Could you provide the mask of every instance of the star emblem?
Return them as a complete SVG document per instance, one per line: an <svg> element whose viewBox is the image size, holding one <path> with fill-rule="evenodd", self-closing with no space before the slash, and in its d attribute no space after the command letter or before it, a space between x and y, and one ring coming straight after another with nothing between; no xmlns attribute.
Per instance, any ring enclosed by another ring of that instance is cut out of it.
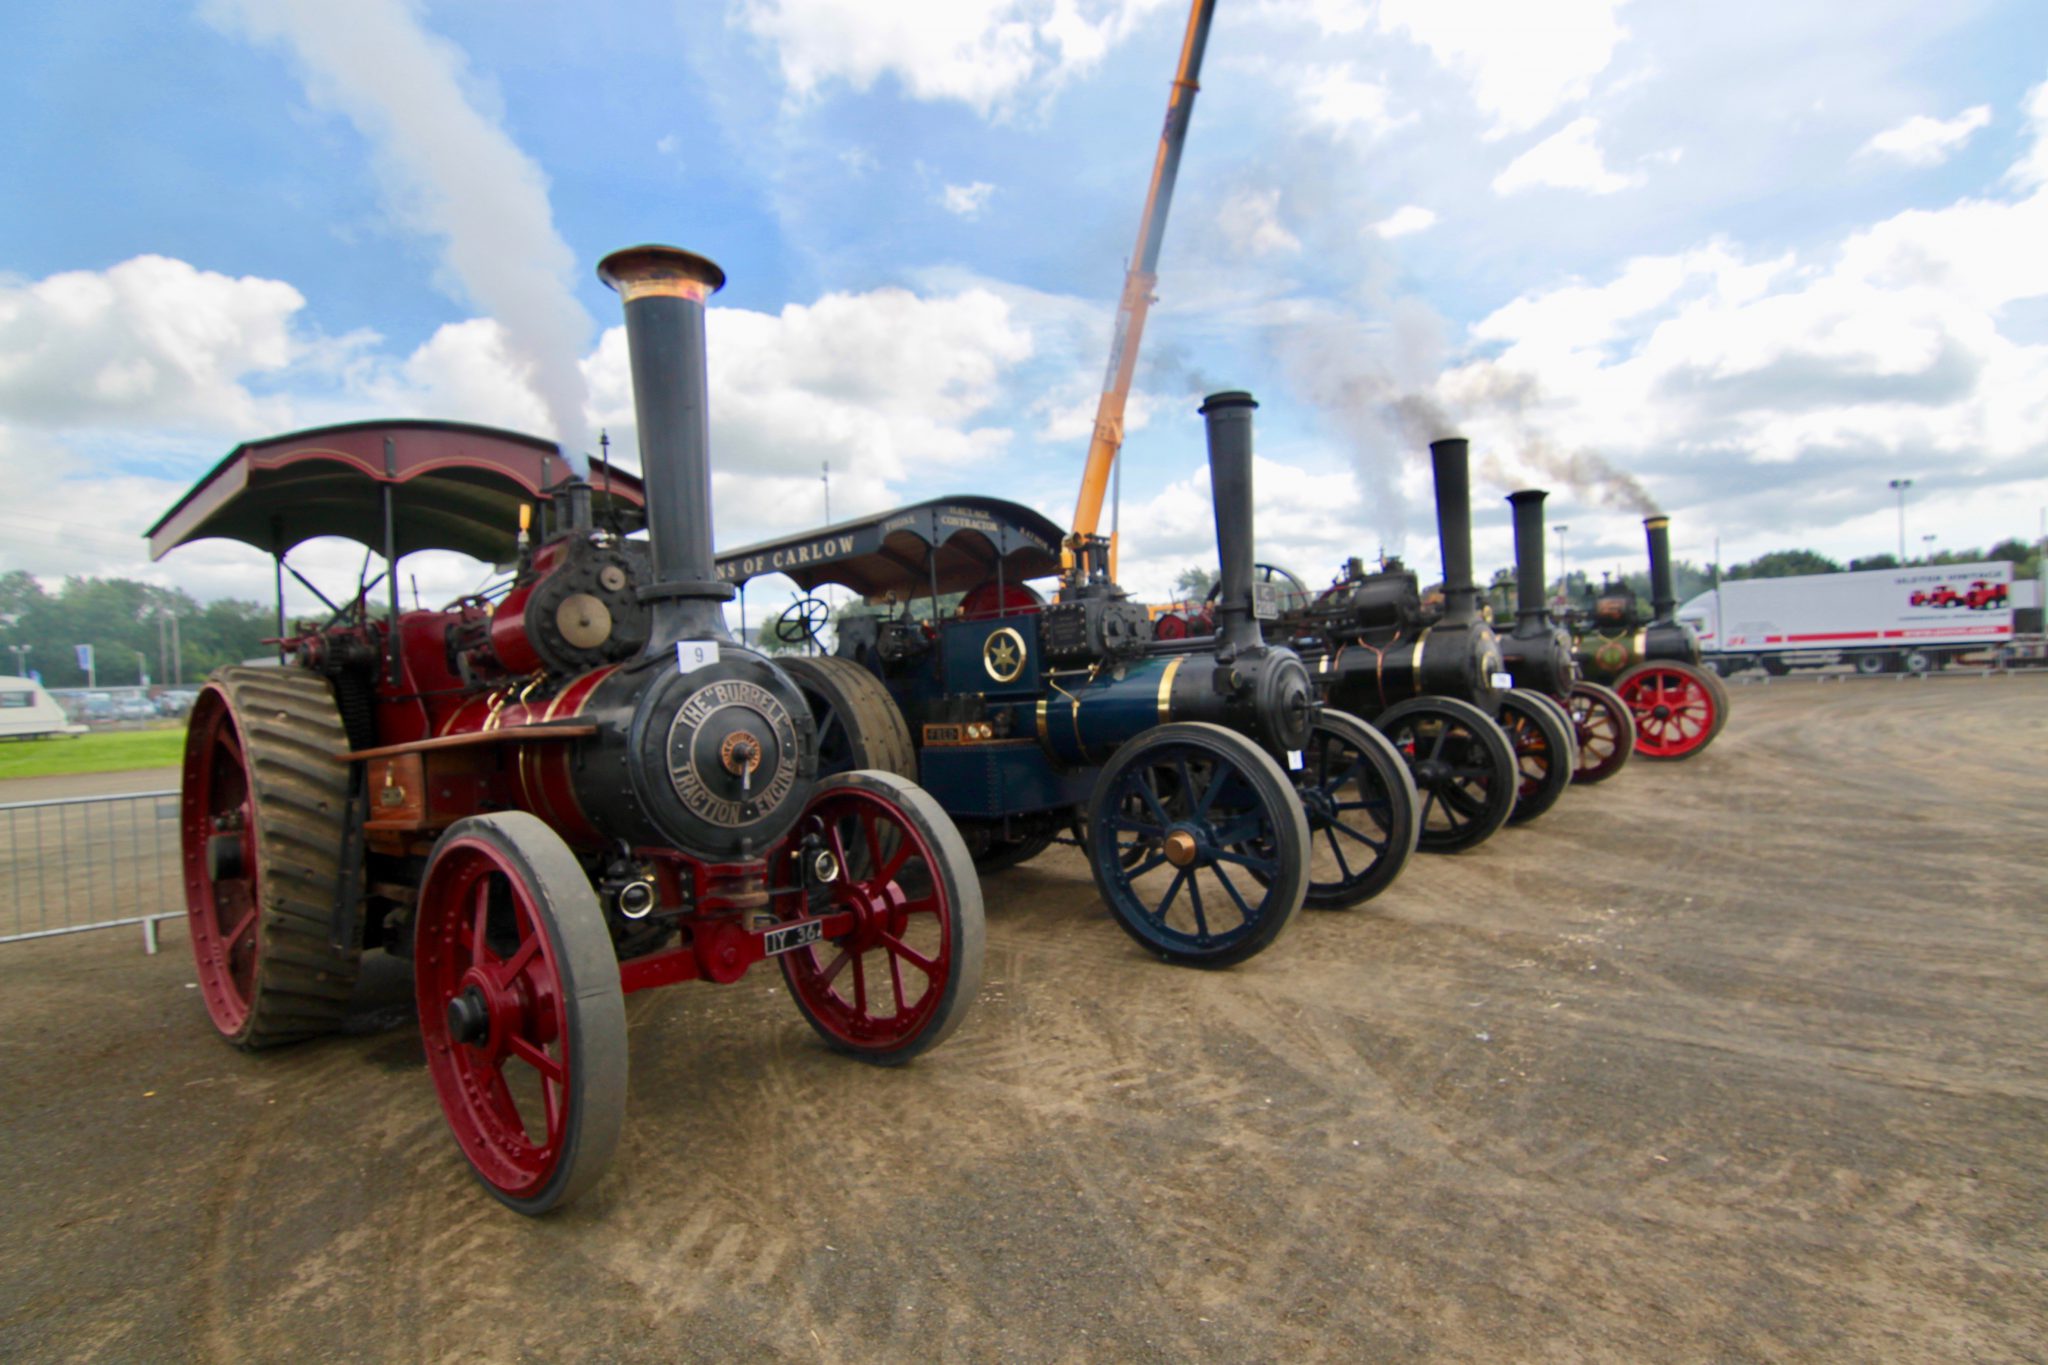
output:
<svg viewBox="0 0 2048 1365"><path fill-rule="evenodd" d="M1022 671L1023 655L1012 631L1004 630L991 636L986 644L984 654L985 667L991 677L1000 682L1012 681Z"/></svg>

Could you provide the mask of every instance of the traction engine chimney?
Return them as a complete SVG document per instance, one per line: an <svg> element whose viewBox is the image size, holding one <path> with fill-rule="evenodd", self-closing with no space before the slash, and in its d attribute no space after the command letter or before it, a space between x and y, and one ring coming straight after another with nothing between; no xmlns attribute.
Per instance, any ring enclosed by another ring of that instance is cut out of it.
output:
<svg viewBox="0 0 2048 1365"><path fill-rule="evenodd" d="M1548 613L1545 599L1546 579L1544 528L1544 508L1548 493L1543 490L1523 490L1507 495L1512 508L1517 580L1517 633L1537 633L1547 625Z"/></svg>
<svg viewBox="0 0 2048 1365"><path fill-rule="evenodd" d="M1444 575L1445 609L1442 620L1445 625L1466 625L1475 620L1477 590L1473 580L1469 497L1468 442L1465 438L1445 438L1430 443Z"/></svg>
<svg viewBox="0 0 2048 1365"><path fill-rule="evenodd" d="M1239 390L1209 395L1199 410L1205 418L1220 571L1217 611L1217 632L1227 650L1258 647L1264 639L1253 609L1254 546L1252 496L1253 411L1258 406L1251 394Z"/></svg>
<svg viewBox="0 0 2048 1365"><path fill-rule="evenodd" d="M599 277L623 297L653 564L652 580L639 594L654 607L648 654L666 651L680 638L731 640L720 605L736 592L716 575L711 514L704 301L725 283L722 269L706 258L670 246L642 245L611 253L599 264Z"/></svg>
<svg viewBox="0 0 2048 1365"><path fill-rule="evenodd" d="M1657 515L1643 520L1647 535L1652 612L1652 620L1662 622L1673 619L1677 604L1674 587L1668 538L1668 517Z"/></svg>

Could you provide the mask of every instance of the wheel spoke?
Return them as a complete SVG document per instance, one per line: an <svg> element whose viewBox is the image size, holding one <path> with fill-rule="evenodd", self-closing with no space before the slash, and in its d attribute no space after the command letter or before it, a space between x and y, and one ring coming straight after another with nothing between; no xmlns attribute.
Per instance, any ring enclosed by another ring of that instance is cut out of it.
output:
<svg viewBox="0 0 2048 1365"><path fill-rule="evenodd" d="M1348 881L1353 876L1352 872L1334 833L1331 828L1326 826L1323 832L1330 849L1337 861L1342 879Z"/></svg>
<svg viewBox="0 0 2048 1365"><path fill-rule="evenodd" d="M1177 871L1164 896L1149 916L1157 923L1163 923L1166 912L1181 887L1189 878L1188 869L1182 868Z"/></svg>
<svg viewBox="0 0 2048 1365"><path fill-rule="evenodd" d="M547 1079L558 1082L565 1078L565 1069L561 1063L536 1044L524 1036L513 1034L508 1041L508 1050L526 1062Z"/></svg>
<svg viewBox="0 0 2048 1365"><path fill-rule="evenodd" d="M1383 853L1388 845L1388 840L1376 841L1365 834L1340 822L1334 822L1328 828L1343 834L1373 850L1376 854Z"/></svg>
<svg viewBox="0 0 2048 1365"><path fill-rule="evenodd" d="M255 924L258 918L260 907L252 903L249 909L241 915L234 926L224 937L223 942L230 953L239 947L244 936Z"/></svg>
<svg viewBox="0 0 2048 1365"><path fill-rule="evenodd" d="M1257 918L1256 914L1224 871L1220 864L1212 868L1220 882L1240 911L1245 924L1250 924Z"/></svg>
<svg viewBox="0 0 2048 1365"><path fill-rule="evenodd" d="M477 877L472 908L472 927L470 949L470 956L472 964L482 964L491 960L487 944L490 880L490 875L486 873Z"/></svg>
<svg viewBox="0 0 2048 1365"><path fill-rule="evenodd" d="M1187 876L1187 884L1191 899L1198 935L1201 939L1207 939L1211 934L1206 917L1205 909L1199 888L1199 878L1193 875L1191 868Z"/></svg>
<svg viewBox="0 0 2048 1365"><path fill-rule="evenodd" d="M1163 827L1171 823L1171 819L1158 796L1152 784L1152 773L1147 771L1134 774L1137 791L1154 814L1159 826Z"/></svg>
<svg viewBox="0 0 2048 1365"><path fill-rule="evenodd" d="M500 979L509 982L522 974L538 952L541 942L541 935L537 926L533 926L534 931L528 934L512 957L505 961L500 971Z"/></svg>
<svg viewBox="0 0 2048 1365"><path fill-rule="evenodd" d="M934 959L924 957L894 935L884 932L878 938L889 950L893 962L899 959L908 961L928 977L936 980L939 968L938 962ZM899 982L899 1004L900 1000L900 986Z"/></svg>

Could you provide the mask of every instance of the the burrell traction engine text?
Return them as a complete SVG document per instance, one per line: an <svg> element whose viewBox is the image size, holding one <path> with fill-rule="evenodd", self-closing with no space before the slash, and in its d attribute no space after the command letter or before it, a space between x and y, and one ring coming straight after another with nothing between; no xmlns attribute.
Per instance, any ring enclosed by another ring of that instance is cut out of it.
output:
<svg viewBox="0 0 2048 1365"><path fill-rule="evenodd" d="M593 489L576 479L538 492L554 524L530 547L522 508L518 575L504 598L396 614L396 637L358 601L328 625L286 639L286 667L224 669L195 706L185 763L184 844L194 946L211 1018L228 1039L251 1048L316 1034L339 1022L365 945L413 955L422 1038L445 1116L480 1181L508 1206L536 1214L590 1187L611 1155L624 1119L624 992L685 979L733 980L774 956L802 1012L830 1045L874 1062L904 1062L948 1035L976 993L982 947L979 885L957 831L927 795L895 774L854 771L819 780L819 737L803 694L781 668L729 636L720 605L733 593L713 572L702 343L704 299L723 282L716 265L673 248L639 247L608 256L599 273L625 300L651 539L630 541L592 512ZM407 493L384 484L387 559Z"/></svg>

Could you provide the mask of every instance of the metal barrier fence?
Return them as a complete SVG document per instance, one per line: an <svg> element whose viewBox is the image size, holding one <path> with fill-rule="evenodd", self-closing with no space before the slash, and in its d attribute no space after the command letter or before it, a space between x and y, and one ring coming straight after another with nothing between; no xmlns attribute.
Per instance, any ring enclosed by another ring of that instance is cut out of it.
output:
<svg viewBox="0 0 2048 1365"><path fill-rule="evenodd" d="M178 791L163 791L0 804L0 943L134 924L142 924L146 951L157 952L157 921L184 917L185 910L179 867Z"/></svg>

